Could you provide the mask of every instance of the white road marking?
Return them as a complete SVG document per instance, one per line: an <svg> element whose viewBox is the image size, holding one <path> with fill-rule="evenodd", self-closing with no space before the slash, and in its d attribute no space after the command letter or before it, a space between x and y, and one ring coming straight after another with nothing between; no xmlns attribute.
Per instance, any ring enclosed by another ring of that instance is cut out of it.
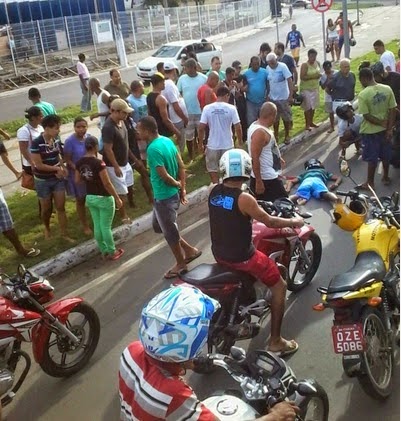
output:
<svg viewBox="0 0 401 421"><path fill-rule="evenodd" d="M85 293L93 288L97 287L101 285L109 280L125 273L159 250L166 246L165 240L158 243L144 252L130 259L122 264L117 268L110 272L106 273L99 277L93 280L87 284L75 290L63 297L63 298L67 298L72 297L81 296ZM198 221L181 231L181 234L185 235L197 228L209 220L207 216Z"/></svg>

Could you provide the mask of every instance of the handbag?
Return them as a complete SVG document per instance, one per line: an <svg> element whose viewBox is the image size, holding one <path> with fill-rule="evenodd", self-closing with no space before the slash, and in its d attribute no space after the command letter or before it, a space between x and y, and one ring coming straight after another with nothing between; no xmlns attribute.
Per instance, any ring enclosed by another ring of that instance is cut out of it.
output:
<svg viewBox="0 0 401 421"><path fill-rule="evenodd" d="M22 170L22 174L20 179L21 181L21 187L31 190L35 190L34 176L33 176L32 172L30 173L23 169ZM32 141L32 135L30 129L28 128L29 133L30 137L29 146L31 145ZM21 167L23 168L22 154L21 156L20 154L21 162Z"/></svg>

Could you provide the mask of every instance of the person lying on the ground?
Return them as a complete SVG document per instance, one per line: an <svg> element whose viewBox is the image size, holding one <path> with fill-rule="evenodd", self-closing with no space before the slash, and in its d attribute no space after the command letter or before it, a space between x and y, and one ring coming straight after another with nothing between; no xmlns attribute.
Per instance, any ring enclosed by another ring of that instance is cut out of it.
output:
<svg viewBox="0 0 401 421"><path fill-rule="evenodd" d="M338 117L338 127L339 145L341 148L341 156L345 157L346 150L350 145L355 144L356 152L359 156L362 153L360 132L360 127L363 120L363 116L355 113L352 105L350 102L346 102L346 103L336 108L336 113Z"/></svg>
<svg viewBox="0 0 401 421"><path fill-rule="evenodd" d="M298 183L300 184L295 194L289 196L290 200L297 203L299 205L303 205L307 203L311 197L330 201L335 203L341 200L330 190L335 190L341 183L341 177L326 171L323 165L319 160L313 158L304 163L305 170L302 174L287 181L285 188L288 193L294 185ZM333 181L335 182L328 187L327 186L328 181Z"/></svg>

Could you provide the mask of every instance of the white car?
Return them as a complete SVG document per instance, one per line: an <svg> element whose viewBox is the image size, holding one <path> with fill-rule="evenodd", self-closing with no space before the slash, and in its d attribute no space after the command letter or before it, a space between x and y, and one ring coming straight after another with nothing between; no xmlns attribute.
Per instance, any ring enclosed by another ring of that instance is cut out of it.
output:
<svg viewBox="0 0 401 421"><path fill-rule="evenodd" d="M137 66L137 74L139 78L146 82L150 81L151 76L157 71L156 68L157 64L161 62L167 62L175 64L180 73L182 69L181 60L181 56L191 50L195 52L197 59L205 72L210 68L211 60L215 55L222 59L222 49L220 46L216 46L211 42L191 40L179 41L168 43L163 45L151 56L141 61Z"/></svg>

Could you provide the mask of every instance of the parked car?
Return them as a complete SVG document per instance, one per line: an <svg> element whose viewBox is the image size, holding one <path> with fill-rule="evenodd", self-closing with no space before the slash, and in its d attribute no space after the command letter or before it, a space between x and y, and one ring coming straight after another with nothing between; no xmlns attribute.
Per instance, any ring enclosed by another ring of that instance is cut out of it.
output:
<svg viewBox="0 0 401 421"><path fill-rule="evenodd" d="M312 5L310 0L296 0L291 3L293 8L303 8L307 9L308 8L312 8Z"/></svg>
<svg viewBox="0 0 401 421"><path fill-rule="evenodd" d="M141 61L137 66L137 74L139 78L146 82L150 81L151 76L156 72L156 67L159 62L170 62L175 64L180 73L182 69L181 56L191 50L195 52L197 59L205 72L210 68L211 59L215 56L218 56L222 60L222 48L213 44L214 43L203 40L201 41L191 40L185 41L178 41L165 44L160 47L155 53Z"/></svg>

